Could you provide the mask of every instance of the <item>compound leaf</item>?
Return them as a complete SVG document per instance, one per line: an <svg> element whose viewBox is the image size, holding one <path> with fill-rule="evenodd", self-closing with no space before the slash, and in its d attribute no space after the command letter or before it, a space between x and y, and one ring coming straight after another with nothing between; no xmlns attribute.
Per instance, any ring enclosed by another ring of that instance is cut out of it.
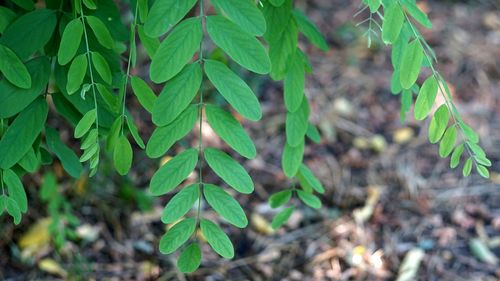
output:
<svg viewBox="0 0 500 281"><path fill-rule="evenodd" d="M194 203L200 198L200 189L199 184L195 183L183 188L174 196L169 201L164 209L161 217L161 221L166 224L171 223L177 220L183 216L192 208Z"/></svg>
<svg viewBox="0 0 500 281"><path fill-rule="evenodd" d="M187 218L177 223L170 228L165 235L163 235L160 241L159 247L161 254L170 254L177 250L180 246L184 244L194 232L196 227L196 218Z"/></svg>
<svg viewBox="0 0 500 281"><path fill-rule="evenodd" d="M204 153L205 159L214 172L230 186L234 188L237 191L246 194L250 194L254 189L254 185L251 178L246 171L242 165L241 165L227 154L217 149L211 148L205 148Z"/></svg>
<svg viewBox="0 0 500 281"><path fill-rule="evenodd" d="M237 227L242 228L246 227L248 223L245 213L239 203L230 195L221 188L214 185L208 184L204 184L204 194L205 198L210 206L222 217L227 221Z"/></svg>
<svg viewBox="0 0 500 281"><path fill-rule="evenodd" d="M212 222L203 218L200 223L200 227L203 234L207 240L207 241L214 251L220 255L225 258L230 259L234 257L234 249L231 241L229 238L219 226Z"/></svg>

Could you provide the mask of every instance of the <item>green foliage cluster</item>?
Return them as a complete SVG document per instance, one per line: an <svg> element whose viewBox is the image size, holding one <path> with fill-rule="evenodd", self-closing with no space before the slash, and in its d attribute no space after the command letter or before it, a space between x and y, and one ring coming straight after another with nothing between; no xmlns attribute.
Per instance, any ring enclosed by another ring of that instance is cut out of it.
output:
<svg viewBox="0 0 500 281"><path fill-rule="evenodd" d="M49 165L57 158L69 176L79 178L83 173L96 174L102 155L109 155L119 175L126 175L133 165L132 141L152 159L161 157L196 127L200 141L196 148L187 148L160 167L151 178L149 190L153 196L163 196L174 191L198 167L198 182L181 188L168 202L161 217L162 222L171 225L158 246L163 254L171 254L181 248L177 266L184 272L192 272L199 267L202 258L200 244L204 239L216 253L225 258L234 257L233 245L221 226L203 216L204 202L227 223L239 228L247 227L248 220L243 209L231 194L235 192L250 194L254 189L253 181L245 169L228 153L216 148L206 147L203 140L204 118L216 134L235 152L249 160L258 155L255 146L238 119L224 107L212 101L216 91L237 114L250 121L261 120L262 112L257 96L240 75L244 70L283 82L283 98L286 109L286 140L282 156L283 173L294 183L291 187L273 194L269 200L271 207L280 208L271 225L276 229L287 221L300 201L314 209L322 207L318 194L324 193L324 187L302 160L306 141L320 142L319 130L308 121L311 110L304 92L305 77L312 69L307 57L298 45L300 33L318 48L326 52L329 46L315 24L301 11L294 8L293 0L155 0L127 0L133 19L128 30L122 22L118 7L113 0L44 0L36 4L31 0L8 0L0 9L0 101L0 214L6 211L17 225L28 208L27 195L20 179L24 174L36 172L41 165ZM469 175L473 167L486 178L490 162L478 143L479 137L461 118L454 105L445 81L435 69L436 58L414 23L430 28L431 22L412 0L363 0L365 8L370 10L370 24L376 21L373 16L379 15L382 41L393 46L391 58L394 68L390 91L401 96L403 120L415 99L414 116L420 121L429 115L437 95L441 94L446 101L434 114L429 129L429 141L439 144L439 156L450 157L452 169L464 159L463 174ZM142 139L131 115L125 106L129 84L138 101L151 116L155 129L147 144ZM47 173L41 199L50 202L52 216L64 215L70 226L78 224L69 206L57 192L54 176ZM47 122L48 111L61 117L74 127L73 137L80 140L80 157L62 141L57 128ZM143 78L129 74L136 67L139 42L150 58L149 81L164 85L158 97ZM203 181L204 170L210 168L231 190ZM423 68L430 69L431 74L420 87L417 82ZM59 240L72 233L69 229Z"/></svg>

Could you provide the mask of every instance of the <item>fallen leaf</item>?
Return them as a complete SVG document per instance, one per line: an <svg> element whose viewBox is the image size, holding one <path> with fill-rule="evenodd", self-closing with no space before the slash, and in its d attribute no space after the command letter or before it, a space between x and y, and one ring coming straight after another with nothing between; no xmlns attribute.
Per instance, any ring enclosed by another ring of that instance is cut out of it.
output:
<svg viewBox="0 0 500 281"><path fill-rule="evenodd" d="M415 280L416 275L420 266L420 264L425 254L423 250L419 248L414 248L407 253L399 269L398 274L396 281L406 281Z"/></svg>
<svg viewBox="0 0 500 281"><path fill-rule="evenodd" d="M67 271L62 268L59 263L58 264L55 260L48 258L46 258L39 261L38 264L39 269L46 272L51 274L56 275L63 277L67 277Z"/></svg>

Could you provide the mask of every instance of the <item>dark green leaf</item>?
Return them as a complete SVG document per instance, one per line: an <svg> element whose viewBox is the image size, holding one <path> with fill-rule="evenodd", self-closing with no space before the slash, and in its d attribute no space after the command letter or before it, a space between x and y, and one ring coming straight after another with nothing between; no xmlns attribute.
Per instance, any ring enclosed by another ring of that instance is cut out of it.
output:
<svg viewBox="0 0 500 281"><path fill-rule="evenodd" d="M126 175L130 169L132 165L133 153L131 145L126 137L123 135L118 138L115 148L113 152L113 159L114 165L117 171L121 175Z"/></svg>
<svg viewBox="0 0 500 281"><path fill-rule="evenodd" d="M328 51L329 47L324 37L321 32L318 28L302 11L296 9L293 11L293 15L297 23L299 29L309 41L317 47L324 51Z"/></svg>
<svg viewBox="0 0 500 281"><path fill-rule="evenodd" d="M153 176L151 180L149 189L151 193L155 196L159 196L167 193L173 189L186 179L196 166L198 159L198 151L194 149L189 149L174 157L161 167Z"/></svg>
<svg viewBox="0 0 500 281"><path fill-rule="evenodd" d="M27 196L22 183L19 177L12 170L8 169L3 171L3 182L7 185L8 189L9 197L13 199L16 203L18 207L21 212L27 212L28 208L28 203Z"/></svg>
<svg viewBox="0 0 500 281"><path fill-rule="evenodd" d="M205 198L210 206L221 216L227 221L237 227L242 228L246 227L248 223L245 213L239 203L230 195L221 188L214 185L208 184L204 184L204 194Z"/></svg>
<svg viewBox="0 0 500 281"><path fill-rule="evenodd" d="M160 45L152 60L150 68L150 76L152 81L156 83L162 83L172 78L179 73L192 58L195 52L199 49L203 33L200 18L190 18L183 21L173 29L173 30L168 36Z"/></svg>
<svg viewBox="0 0 500 281"><path fill-rule="evenodd" d="M15 53L11 49L4 45L0 44L0 70L8 81L20 88L27 89L31 88L32 82L30 74L26 67Z"/></svg>
<svg viewBox="0 0 500 281"><path fill-rule="evenodd" d="M46 142L48 147L60 160L63 167L68 174L75 178L79 178L81 174L83 168L78 158L74 152L61 141L59 137L59 133L54 129L47 126L45 131L46 135ZM97 131L95 131L95 136L97 139Z"/></svg>
<svg viewBox="0 0 500 281"><path fill-rule="evenodd" d="M259 74L266 74L270 72L271 68L271 64L268 56L264 48L258 40L246 32L242 30L239 26L232 22L221 16L207 16L207 30L214 43L227 53L232 59L245 68Z"/></svg>
<svg viewBox="0 0 500 281"><path fill-rule="evenodd" d="M220 228L219 226L212 222L203 218L200 223L201 230L207 241L214 251L220 255L225 258L230 259L234 257L234 249L230 239Z"/></svg>
<svg viewBox="0 0 500 281"><path fill-rule="evenodd" d="M59 50L57 55L59 64L65 65L73 59L80 45L83 32L83 24L80 18L77 18L70 21L66 26L62 35Z"/></svg>
<svg viewBox="0 0 500 281"><path fill-rule="evenodd" d="M5 207L7 211L13 218L16 225L20 223L22 215L20 210L19 207L14 199L10 197L8 197L5 201Z"/></svg>
<svg viewBox="0 0 500 281"><path fill-rule="evenodd" d="M97 72L101 77L107 84L112 84L112 74L108 63L106 60L100 53L96 52L92 52L91 59L92 57L92 62Z"/></svg>
<svg viewBox="0 0 500 281"><path fill-rule="evenodd" d="M88 24L94 33L96 37L98 42L103 46L108 49L112 49L114 46L114 41L108 29L104 23L97 17L93 16L86 16L86 19Z"/></svg>
<svg viewBox="0 0 500 281"><path fill-rule="evenodd" d="M246 171L244 167L237 162L227 154L217 149L211 148L205 148L204 153L205 159L212 170L230 186L234 188L237 191L246 194L252 193L254 189L254 185L251 178Z"/></svg>
<svg viewBox="0 0 500 281"><path fill-rule="evenodd" d="M269 197L269 203L272 208L276 208L281 206L285 204L290 200L292 195L292 191L290 190L285 190L275 193Z"/></svg>
<svg viewBox="0 0 500 281"><path fill-rule="evenodd" d="M132 76L131 79L131 85L134 93L140 103L147 111L151 113L156 99L156 96L152 90L145 81L144 81L140 78L136 76Z"/></svg>
<svg viewBox="0 0 500 281"><path fill-rule="evenodd" d="M238 76L234 73L224 64L220 62L212 60L205 60L205 71L207 76L221 94L233 107L237 111L244 117L250 120L255 121L259 120L262 116L262 114L259 102L257 98L249 86Z"/></svg>
<svg viewBox="0 0 500 281"><path fill-rule="evenodd" d="M292 214L295 208L292 206L293 207L288 207L279 212L273 219L271 225L273 229L277 229L281 227L282 225L286 223Z"/></svg>
<svg viewBox="0 0 500 281"><path fill-rule="evenodd" d="M212 3L219 12L241 27L245 31L255 36L262 36L266 29L266 22L263 15L257 7L254 1L250 0L212 0Z"/></svg>
<svg viewBox="0 0 500 281"><path fill-rule="evenodd" d="M148 15L145 22L144 28L149 37L158 37L162 35L168 31L171 27L176 25L192 8L197 2L197 0L185 0L181 1L177 0L156 0L152 6Z"/></svg>
<svg viewBox="0 0 500 281"><path fill-rule="evenodd" d="M81 54L76 57L71 64L68 73L67 84L66 89L69 95L75 93L79 89L82 84L86 74L87 70L88 63L87 58L85 54Z"/></svg>
<svg viewBox="0 0 500 281"><path fill-rule="evenodd" d="M298 176L302 178L317 192L323 194L324 192L324 188L321 183L314 175L310 169L304 164L302 164L299 170L299 172Z"/></svg>

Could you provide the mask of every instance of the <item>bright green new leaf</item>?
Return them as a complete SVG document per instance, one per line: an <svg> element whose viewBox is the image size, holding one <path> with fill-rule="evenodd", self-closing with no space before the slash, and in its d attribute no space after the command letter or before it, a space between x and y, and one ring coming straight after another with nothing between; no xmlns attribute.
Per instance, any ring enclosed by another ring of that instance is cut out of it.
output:
<svg viewBox="0 0 500 281"><path fill-rule="evenodd" d="M7 185L8 189L8 193L10 198L14 199L21 212L27 212L28 208L28 202L26 193L22 183L20 179L15 172L9 169L3 171L3 182Z"/></svg>
<svg viewBox="0 0 500 281"><path fill-rule="evenodd" d="M286 116L286 142L291 146L295 147L299 145L304 141L304 137L307 131L309 115L310 111L307 99L304 98L300 107L297 111L293 112L288 112Z"/></svg>
<svg viewBox="0 0 500 281"><path fill-rule="evenodd" d="M76 138L80 138L84 136L90 129L94 123L96 119L97 115L96 109L92 109L87 112L81 119L75 128L74 133L74 137Z"/></svg>
<svg viewBox="0 0 500 281"><path fill-rule="evenodd" d="M210 105L205 105L207 121L210 125L217 135L227 143L233 149L246 158L253 159L256 155L256 149L253 143L239 122L229 113L216 106Z"/></svg>
<svg viewBox="0 0 500 281"><path fill-rule="evenodd" d="M203 192L206 200L211 207L222 217L227 221L235 226L239 228L245 228L248 223L245 213L239 203L230 195L221 188L214 185L208 184L204 184Z"/></svg>
<svg viewBox="0 0 500 281"><path fill-rule="evenodd" d="M313 141L314 143L319 144L321 141L321 137L320 133L315 125L309 122L308 128L306 133L307 137Z"/></svg>
<svg viewBox="0 0 500 281"><path fill-rule="evenodd" d="M169 124L173 121L185 110L196 95L201 86L203 75L201 67L197 62L186 66L182 71L169 81L166 84L164 88L154 103L152 113L152 121L158 126L164 126Z"/></svg>
<svg viewBox="0 0 500 281"><path fill-rule="evenodd" d="M67 83L66 90L70 95L78 91L84 80L87 70L88 63L87 58L85 54L81 54L76 57L71 64L68 73Z"/></svg>
<svg viewBox="0 0 500 281"><path fill-rule="evenodd" d="M166 224L174 222L183 216L192 208L194 204L200 197L200 188L198 183L185 187L173 197L170 200L167 204L162 213L161 221Z"/></svg>
<svg viewBox="0 0 500 281"><path fill-rule="evenodd" d="M292 194L292 191L290 190L285 190L275 193L269 197L269 204L272 208L276 208L288 203L291 198Z"/></svg>
<svg viewBox="0 0 500 281"><path fill-rule="evenodd" d="M65 65L73 59L80 45L83 33L83 24L80 18L77 18L70 21L66 26L62 35L57 57L59 65Z"/></svg>
<svg viewBox="0 0 500 281"><path fill-rule="evenodd" d="M290 57L288 68L284 81L284 99L286 107L289 112L295 112L301 107L302 102L305 98L304 92L305 82L305 73L304 64L298 50Z"/></svg>
<svg viewBox="0 0 500 281"><path fill-rule="evenodd" d="M271 64L265 49L259 41L243 30L236 24L221 16L208 16L206 20L207 30L214 43L227 53L232 59L245 68L253 72L260 74L266 74L270 72L271 68Z"/></svg>
<svg viewBox="0 0 500 281"><path fill-rule="evenodd" d="M422 46L418 40L414 40L405 48L402 55L402 59L400 67L400 78L401 86L405 89L409 89L413 86L417 79L419 75L422 62L424 55Z"/></svg>
<svg viewBox="0 0 500 281"><path fill-rule="evenodd" d="M26 67L16 54L8 47L4 45L0 44L0 70L8 81L20 88L27 89L31 87L32 83L31 76Z"/></svg>
<svg viewBox="0 0 500 281"><path fill-rule="evenodd" d="M300 200L310 207L316 209L322 208L321 207L322 204L321 201L318 197L311 193L303 191L304 190L296 190L298 196Z"/></svg>
<svg viewBox="0 0 500 281"><path fill-rule="evenodd" d="M305 143L303 139L300 144L295 147L290 146L288 143L285 143L281 163L283 171L287 177L292 178L296 175L298 170L302 163Z"/></svg>
<svg viewBox="0 0 500 281"><path fill-rule="evenodd" d="M214 251L223 257L231 260L234 256L234 249L231 241L229 238L219 226L212 222L203 218L200 222L200 226L201 230L207 241Z"/></svg>
<svg viewBox="0 0 500 281"><path fill-rule="evenodd" d="M5 207L7 211L13 218L16 225L20 223L22 216L22 214L19 208L19 207L14 199L10 197L8 197L5 201Z"/></svg>
<svg viewBox="0 0 500 281"><path fill-rule="evenodd" d="M75 153L60 140L59 134L56 130L50 127L46 127L45 131L46 137L46 142L49 150L53 152L59 159L65 171L74 178L80 178L81 173L83 169L82 165L79 160ZM96 142L97 136L97 130L95 130L95 139L94 143ZM83 149L83 142L82 147Z"/></svg>
<svg viewBox="0 0 500 281"><path fill-rule="evenodd" d="M114 165L117 171L121 175L126 175L130 169L132 165L133 155L132 147L125 135L122 135L119 137L113 152L113 159Z"/></svg>
<svg viewBox="0 0 500 281"><path fill-rule="evenodd" d="M259 102L257 98L249 86L237 75L233 72L224 64L220 62L212 60L205 60L205 72L209 79L225 99L230 103L232 107L244 117L250 120L255 121L259 120L262 116L262 114Z"/></svg>
<svg viewBox="0 0 500 281"><path fill-rule="evenodd" d="M177 266L181 272L186 273L191 273L195 271L200 266L201 262L202 253L200 247L197 243L192 243L183 250L179 257L177 262Z"/></svg>
<svg viewBox="0 0 500 281"><path fill-rule="evenodd" d="M252 193L254 189L254 185L251 178L246 171L242 165L241 165L227 154L217 149L211 148L206 148L204 151L205 159L212 170L222 179L230 186L234 188L237 191L246 194Z"/></svg>
<svg viewBox="0 0 500 281"><path fill-rule="evenodd" d="M147 144L146 150L146 154L151 158L157 158L161 156L169 150L173 144L182 138L191 131L193 127L198 119L198 109L199 107L195 105L191 105L183 112L170 124L166 126L156 128Z"/></svg>
<svg viewBox="0 0 500 281"><path fill-rule="evenodd" d="M465 144L461 144L455 148L451 156L450 161L450 168L455 168L459 165L460 159L464 151L465 146L463 145Z"/></svg>
<svg viewBox="0 0 500 281"><path fill-rule="evenodd" d="M198 151L195 149L189 149L174 157L161 167L153 176L151 180L149 189L152 195L159 196L167 193L172 190L188 177L190 173L194 170L198 161Z"/></svg>
<svg viewBox="0 0 500 281"><path fill-rule="evenodd" d="M415 3L415 1L407 0L403 0L404 4L409 14L417 21L425 27L428 28L432 28L432 24L427 15L422 11L421 11Z"/></svg>
<svg viewBox="0 0 500 281"><path fill-rule="evenodd" d="M282 225L286 223L292 214L295 208L292 206L293 207L288 207L279 212L273 219L271 225L273 229L277 229L281 227Z"/></svg>
<svg viewBox="0 0 500 281"><path fill-rule="evenodd" d="M255 36L262 36L266 29L266 22L261 12L257 7L254 1L250 0L212 0L211 2L219 12L228 18L235 23L245 31Z"/></svg>
<svg viewBox="0 0 500 281"><path fill-rule="evenodd" d="M384 18L382 26L382 38L385 44L393 44L399 36L401 32L405 18L404 14L399 4L395 3L384 10Z"/></svg>
<svg viewBox="0 0 500 281"><path fill-rule="evenodd" d="M86 16L86 19L88 24L94 33L96 37L98 42L103 46L108 49L112 49L114 46L114 40L105 24L98 18L94 16Z"/></svg>
<svg viewBox="0 0 500 281"><path fill-rule="evenodd" d="M192 58L195 52L199 49L203 33L202 29L201 20L198 18L190 18L183 21L173 29L173 30L168 36L160 45L153 58L150 68L150 76L152 81L156 83L161 83L169 80L179 73Z"/></svg>
<svg viewBox="0 0 500 281"><path fill-rule="evenodd" d="M18 162L28 151L32 146L34 142L39 135L45 123L48 112L48 107L46 101L43 99L37 99L19 114L11 124L0 140L0 168L4 169L8 169Z"/></svg>
<svg viewBox="0 0 500 281"><path fill-rule="evenodd" d="M327 43L323 35L316 25L301 11L296 9L292 11L294 18L297 23L299 29L309 41L321 50L326 52L329 48Z"/></svg>
<svg viewBox="0 0 500 281"><path fill-rule="evenodd" d="M481 165L476 165L476 169L477 171L482 177L487 179L490 178L490 174L487 168Z"/></svg>
<svg viewBox="0 0 500 281"><path fill-rule="evenodd" d="M468 158L465 163L463 167L462 173L463 171L463 176L466 177L470 175L472 168L472 163L473 165L472 158Z"/></svg>
<svg viewBox="0 0 500 281"><path fill-rule="evenodd" d="M457 130L455 126L451 126L446 130L440 143L439 150L439 154L441 157L445 157L449 155L452 151L455 145L457 137Z"/></svg>
<svg viewBox="0 0 500 281"><path fill-rule="evenodd" d="M304 164L302 164L299 170L299 174L297 176L303 179L317 192L321 194L323 194L325 190L321 183L315 176L309 168Z"/></svg>
<svg viewBox="0 0 500 281"><path fill-rule="evenodd" d="M165 235L163 235L160 241L159 247L161 254L170 254L177 250L178 248L186 242L196 229L196 218L187 218L177 223L170 228Z"/></svg>
<svg viewBox="0 0 500 281"><path fill-rule="evenodd" d="M429 126L429 141L432 143L437 143L441 138L446 130L449 120L450 116L449 111L446 105L444 104L443 104L436 110Z"/></svg>
<svg viewBox="0 0 500 281"><path fill-rule="evenodd" d="M158 37L166 33L171 27L176 25L193 7L198 1L196 0L156 0L152 6L145 21L144 28L148 36L153 37Z"/></svg>
<svg viewBox="0 0 500 281"><path fill-rule="evenodd" d="M96 52L92 52L91 54L92 62L97 72L101 77L107 84L111 84L112 82L112 74L108 63L106 60L100 53Z"/></svg>
<svg viewBox="0 0 500 281"><path fill-rule="evenodd" d="M153 91L144 80L136 76L132 76L131 79L131 84L133 91L139 102L147 111L151 113L152 112L154 103L157 97L156 96Z"/></svg>
<svg viewBox="0 0 500 281"><path fill-rule="evenodd" d="M422 120L426 118L433 106L438 92L438 82L434 76L429 76L423 84L417 97L415 104L414 114L416 120Z"/></svg>

